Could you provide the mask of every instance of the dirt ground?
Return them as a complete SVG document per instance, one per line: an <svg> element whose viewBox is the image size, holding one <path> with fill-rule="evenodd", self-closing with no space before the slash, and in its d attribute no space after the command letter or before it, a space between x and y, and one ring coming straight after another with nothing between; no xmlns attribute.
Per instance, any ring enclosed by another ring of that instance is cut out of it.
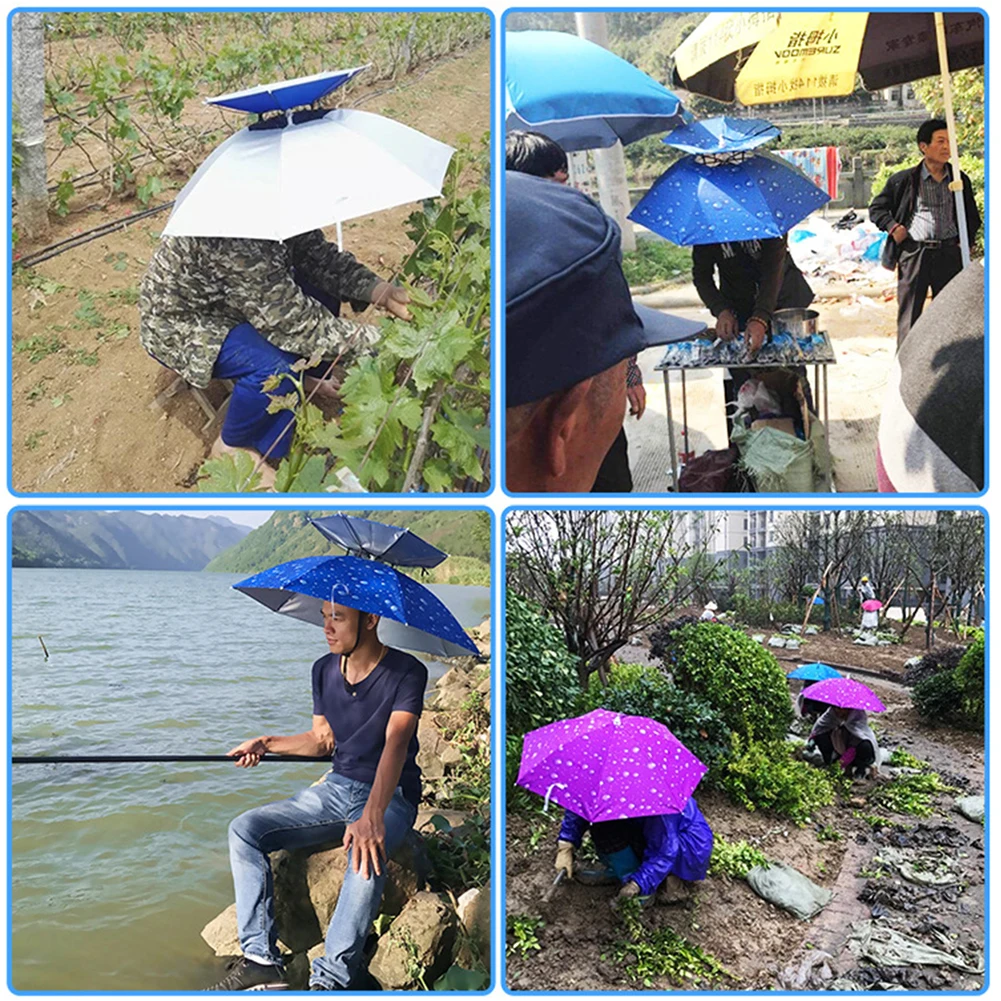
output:
<svg viewBox="0 0 1001 1001"><path fill-rule="evenodd" d="M882 779L855 782L848 799L816 812L813 825L799 829L785 818L741 809L717 791L695 796L715 833L729 841L747 840L773 860L785 862L836 894L832 902L811 921L801 921L759 898L743 880L712 876L698 886L691 903L650 907L643 919L651 929L668 926L717 959L731 975L717 986L722 989L778 989L811 990L835 987L834 977L850 977L857 985L894 984L910 989L978 990L985 978L945 966L877 967L855 957L846 946L852 923L872 917L910 937L965 958L975 967L984 950L984 830L952 810L955 796L984 793L983 737L943 728L934 730L918 719L905 689L891 682L869 682L889 710L875 719L878 737L884 749L903 748L923 760L960 791L939 795L934 816L922 819L891 814L867 804ZM606 991L636 989L623 963L614 961L614 944L623 938L622 928L608 905L614 890L571 883L558 887L547 905L541 898L552 883L558 808L551 818L509 816L507 834L507 914L541 917L544 922L537 933L541 949L526 956L511 951L512 935L508 936L507 983L513 990ZM873 860L885 846L916 846L929 862L946 851L957 863L963 879L960 886L925 892L895 877L894 869L872 877L881 867ZM875 830L854 813L879 813L897 826ZM651 984L656 991L694 986L664 981ZM842 836L837 841L818 837L827 824Z"/></svg>
<svg viewBox="0 0 1001 1001"><path fill-rule="evenodd" d="M198 469L219 429L203 429L207 419L190 393L182 392L160 407L153 403L175 376L148 357L138 340L137 287L169 213L163 212L68 251L15 276L12 291L12 486L22 492L171 492L191 489ZM363 109L389 116L453 145L463 135L476 142L490 126L490 47L485 43L403 78L387 93L388 82L376 87ZM405 206L344 224L344 248L381 274L391 274L410 246L401 225L414 206ZM102 209L98 204L55 223L46 246L140 210L136 201L116 201ZM198 123L207 111L196 99L183 120ZM17 253L23 257L41 248L21 243ZM221 386L213 385L210 395L222 393ZM100 189L87 189L94 200Z"/></svg>

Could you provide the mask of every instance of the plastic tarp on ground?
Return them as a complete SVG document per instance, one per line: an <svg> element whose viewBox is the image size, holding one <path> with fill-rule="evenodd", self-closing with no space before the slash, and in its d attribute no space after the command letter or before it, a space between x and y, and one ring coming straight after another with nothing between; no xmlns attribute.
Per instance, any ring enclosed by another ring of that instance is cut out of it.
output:
<svg viewBox="0 0 1001 1001"><path fill-rule="evenodd" d="M767 866L756 866L747 873L747 882L756 893L764 899L788 911L802 920L808 920L821 911L833 898L834 892L816 884L793 868L780 861Z"/></svg>
<svg viewBox="0 0 1001 1001"><path fill-rule="evenodd" d="M875 920L868 919L852 924L852 931L848 939L849 950L858 958L866 958L881 966L907 966L916 965L949 966L971 974L980 974L985 971L982 956L976 965L970 964L965 957L945 952L908 937Z"/></svg>

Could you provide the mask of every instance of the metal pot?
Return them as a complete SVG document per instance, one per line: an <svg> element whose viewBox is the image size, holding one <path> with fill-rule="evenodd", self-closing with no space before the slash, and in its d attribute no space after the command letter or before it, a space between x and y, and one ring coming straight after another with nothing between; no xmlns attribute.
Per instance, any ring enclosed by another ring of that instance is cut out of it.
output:
<svg viewBox="0 0 1001 1001"><path fill-rule="evenodd" d="M801 308L789 308L773 311L771 319L773 333L785 333L798 337L810 336L817 332L817 322L819 314L816 310Z"/></svg>

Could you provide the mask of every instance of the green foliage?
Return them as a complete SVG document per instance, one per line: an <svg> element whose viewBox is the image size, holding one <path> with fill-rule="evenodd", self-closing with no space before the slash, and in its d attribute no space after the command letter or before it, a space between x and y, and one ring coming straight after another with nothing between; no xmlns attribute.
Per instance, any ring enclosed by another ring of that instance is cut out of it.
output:
<svg viewBox="0 0 1001 1001"><path fill-rule="evenodd" d="M823 842L831 841L835 842L843 840L844 835L833 826L829 824L821 825L817 830L817 840Z"/></svg>
<svg viewBox="0 0 1001 1001"><path fill-rule="evenodd" d="M454 964L440 977L434 981L432 989L436 991L457 991L468 992L485 990L489 985L489 974L484 970L469 970Z"/></svg>
<svg viewBox="0 0 1001 1001"><path fill-rule="evenodd" d="M429 834L424 834L424 842L427 849L436 888L448 889L457 897L470 888L485 886L490 880L490 824L487 816L475 816L468 819L459 827L452 827L447 819L438 813L429 818L433 831ZM489 804L488 798L482 803Z"/></svg>
<svg viewBox="0 0 1001 1001"><path fill-rule="evenodd" d="M508 956L520 954L523 958L533 951L541 951L541 944L538 938L538 930L546 924L542 919L522 914L508 914L508 939L507 952Z"/></svg>
<svg viewBox="0 0 1001 1001"><path fill-rule="evenodd" d="M58 352L66 347L66 342L56 334L36 334L26 338L19 339L14 342L14 351L18 354L27 354L29 360L33 365L50 355Z"/></svg>
<svg viewBox="0 0 1001 1001"><path fill-rule="evenodd" d="M675 634L676 646L663 664L678 686L707 700L734 733L749 739L778 739L783 736L793 717L785 675L774 656L741 631L716 623L701 623L684 627Z"/></svg>
<svg viewBox="0 0 1001 1001"><path fill-rule="evenodd" d="M983 65L951 73L950 77L957 134L957 142L960 152L982 157L985 139L984 90L985 75ZM941 77L936 75L913 83L916 94L934 117L945 118Z"/></svg>
<svg viewBox="0 0 1001 1001"><path fill-rule="evenodd" d="M768 628L774 624L779 625L800 622L805 610L793 602L785 602L775 601L769 598L753 598L741 592L736 592L733 596L731 604L736 620L744 625Z"/></svg>
<svg viewBox="0 0 1001 1001"><path fill-rule="evenodd" d="M984 723L985 680L984 675L985 637L981 632L964 654L954 673L954 681L961 692L962 706L962 715L967 726L972 729L983 729Z"/></svg>
<svg viewBox="0 0 1001 1001"><path fill-rule="evenodd" d="M770 862L765 854L745 841L728 842L718 835L714 835L713 847L709 863L708 874L713 876L722 875L744 879L752 868L759 866L767 866Z"/></svg>
<svg viewBox="0 0 1001 1001"><path fill-rule="evenodd" d="M927 768L927 763L915 757L901 747L896 747L892 753L889 760L890 767L900 767L917 769L921 770Z"/></svg>
<svg viewBox="0 0 1001 1001"><path fill-rule="evenodd" d="M880 785L871 796L871 803L895 813L926 817L934 813L933 801L938 794L955 790L943 783L937 773L928 771L915 775L906 775Z"/></svg>
<svg viewBox="0 0 1001 1001"><path fill-rule="evenodd" d="M680 247L663 239L651 237L638 239L636 251L623 253L622 268L628 283L632 287L670 281L686 281L691 278L692 268L691 248Z"/></svg>
<svg viewBox="0 0 1001 1001"><path fill-rule="evenodd" d="M815 810L834 802L834 789L827 773L793 757L789 746L782 740L747 743L734 733L733 740L733 756L726 768L721 784L734 801L751 811L758 809L768 810L788 817L799 826L806 826Z"/></svg>
<svg viewBox="0 0 1001 1001"><path fill-rule="evenodd" d="M916 128L911 126L891 125L851 125L838 127L832 141L832 127L828 122L787 124L783 126L782 136L772 144L779 148L797 148L823 146L836 142L842 161L850 167L853 158L858 155L867 167L878 166L886 162L895 163L908 160L915 161L919 154L915 140Z"/></svg>
<svg viewBox="0 0 1001 1001"><path fill-rule="evenodd" d="M957 723L961 717L963 700L963 692L956 680L955 670L938 673L920 682L912 689L911 696L918 713L928 721L936 723Z"/></svg>
<svg viewBox="0 0 1001 1001"><path fill-rule="evenodd" d="M656 979L667 977L675 986L687 989L713 989L725 978L735 979L716 959L669 927L650 929L643 924L640 902L634 898L623 901L619 908L619 913L626 930L627 938L615 944L613 955L618 963L622 964L628 978L646 988L653 987Z"/></svg>
<svg viewBox="0 0 1001 1001"><path fill-rule="evenodd" d="M226 453L214 459L207 460L200 468L201 477L196 484L196 489L200 492L252 492L261 490L261 473L255 470L255 461L247 452L239 451L235 453Z"/></svg>
<svg viewBox="0 0 1001 1001"><path fill-rule="evenodd" d="M645 716L662 723L710 769L708 779L715 778L720 767L731 754L729 729L722 717L706 700L671 683L657 669L633 665L618 665L611 669L608 686L603 688L597 676L592 675L588 689L581 694L577 711L581 714L600 708L631 715Z"/></svg>
<svg viewBox="0 0 1001 1001"><path fill-rule="evenodd" d="M508 735L521 736L530 730L573 714L579 690L579 684L576 671L577 658L568 652L562 636L545 618L536 607L509 589L507 594L506 615L506 677L507 695L506 722Z"/></svg>

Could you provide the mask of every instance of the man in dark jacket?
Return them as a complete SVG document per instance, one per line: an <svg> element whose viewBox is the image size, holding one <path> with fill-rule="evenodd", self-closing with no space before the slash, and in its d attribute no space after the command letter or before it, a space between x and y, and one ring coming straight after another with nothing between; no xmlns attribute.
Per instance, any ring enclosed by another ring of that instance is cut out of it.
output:
<svg viewBox="0 0 1001 1001"><path fill-rule="evenodd" d="M922 312L930 288L933 298L963 269L954 195L949 186L953 178L946 122L932 118L921 125L917 133L917 143L923 157L921 164L893 174L868 208L871 221L889 234L883 248L882 263L886 268L898 268L898 349ZM969 177L960 171L969 240L973 242L982 224Z"/></svg>

